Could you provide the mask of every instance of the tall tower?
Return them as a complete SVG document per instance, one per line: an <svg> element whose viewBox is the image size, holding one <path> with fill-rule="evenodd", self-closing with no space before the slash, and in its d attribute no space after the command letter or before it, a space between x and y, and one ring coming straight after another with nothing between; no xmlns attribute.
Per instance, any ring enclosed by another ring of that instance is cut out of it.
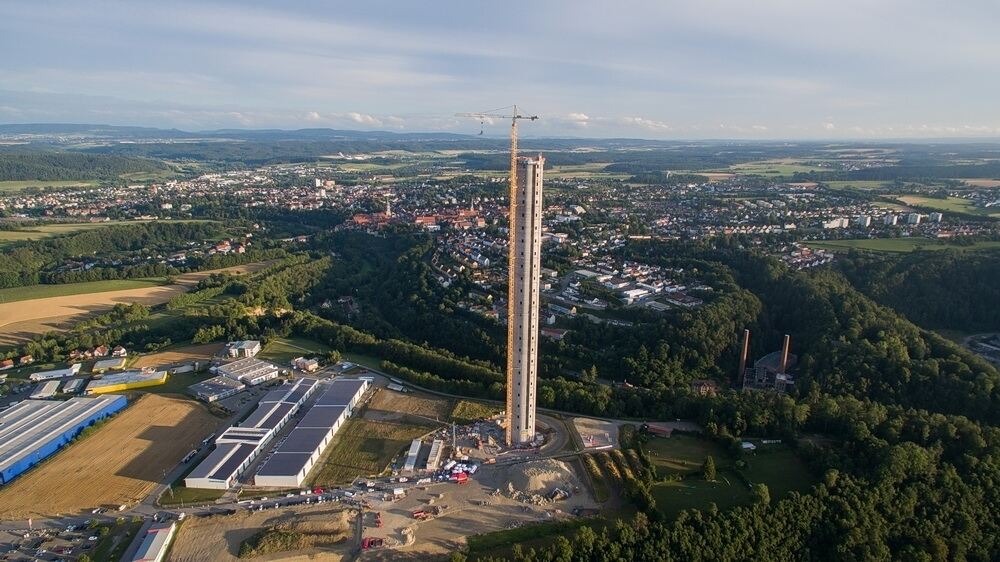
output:
<svg viewBox="0 0 1000 562"><path fill-rule="evenodd" d="M539 312L542 194L544 158L539 154L537 158L518 158L510 203L509 278L508 311L508 350L506 416L506 438L508 445L529 444L535 437L536 386L538 366Z"/></svg>

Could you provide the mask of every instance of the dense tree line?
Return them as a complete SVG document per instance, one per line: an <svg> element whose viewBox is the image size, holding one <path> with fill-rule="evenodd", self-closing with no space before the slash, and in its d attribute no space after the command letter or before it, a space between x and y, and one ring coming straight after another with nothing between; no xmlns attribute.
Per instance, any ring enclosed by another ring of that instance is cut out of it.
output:
<svg viewBox="0 0 1000 562"><path fill-rule="evenodd" d="M148 264L119 267L97 267L84 271L53 271L56 267L71 259L91 258L96 255L104 257L130 253L155 253L175 250L190 241L201 241L219 237L224 231L220 224L212 222L154 222L130 225L116 225L87 230L63 236L10 244L0 256L0 288L30 285L41 283L61 283L175 274L184 270L164 264ZM203 263L210 266L227 261L235 262L248 259L247 255L235 256L228 258L206 258ZM195 264L200 260L191 260Z"/></svg>
<svg viewBox="0 0 1000 562"><path fill-rule="evenodd" d="M0 150L0 181L19 180L68 180L115 179L124 174L168 171L172 168L159 160L112 155L54 151L31 151L23 150Z"/></svg>
<svg viewBox="0 0 1000 562"><path fill-rule="evenodd" d="M1000 252L931 251L906 254L901 256L852 253L838 260L838 266L852 284L872 299L897 311L913 322L926 328L942 328L967 332L1000 330L1000 296Z"/></svg>

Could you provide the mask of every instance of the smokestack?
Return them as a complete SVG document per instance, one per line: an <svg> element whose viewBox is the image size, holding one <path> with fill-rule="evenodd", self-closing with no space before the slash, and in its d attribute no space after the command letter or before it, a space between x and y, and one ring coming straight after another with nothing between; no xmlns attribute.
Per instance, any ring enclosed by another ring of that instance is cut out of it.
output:
<svg viewBox="0 0 1000 562"><path fill-rule="evenodd" d="M782 349L780 368L780 373L785 375L788 364L789 353L790 347L790 336L786 334L784 338Z"/></svg>
<svg viewBox="0 0 1000 562"><path fill-rule="evenodd" d="M740 356L739 369L737 375L737 381L742 380L746 367L748 357L749 347L750 331L745 328L743 335L743 344Z"/></svg>

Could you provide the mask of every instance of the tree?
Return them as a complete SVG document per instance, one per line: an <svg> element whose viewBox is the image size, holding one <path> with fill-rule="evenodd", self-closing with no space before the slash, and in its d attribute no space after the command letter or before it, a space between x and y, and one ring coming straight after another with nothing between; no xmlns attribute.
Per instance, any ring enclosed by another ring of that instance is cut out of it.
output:
<svg viewBox="0 0 1000 562"><path fill-rule="evenodd" d="M581 371L580 378L581 381L587 383L593 383L597 381L598 377L598 369L596 365L592 365L589 369L584 369Z"/></svg>
<svg viewBox="0 0 1000 562"><path fill-rule="evenodd" d="M79 556L77 560L79 561L77 562L92 562L92 559L88 554L84 553Z"/></svg>
<svg viewBox="0 0 1000 562"><path fill-rule="evenodd" d="M341 353L336 350L332 350L328 352L326 357L328 362L331 364L335 364L341 361L342 357Z"/></svg>
<svg viewBox="0 0 1000 562"><path fill-rule="evenodd" d="M710 454L705 460L702 467L704 479L708 481L716 481L716 467L714 459Z"/></svg>
<svg viewBox="0 0 1000 562"><path fill-rule="evenodd" d="M770 505L770 495L768 485L761 483L759 483L754 485L751 491L752 500L754 504L763 507Z"/></svg>

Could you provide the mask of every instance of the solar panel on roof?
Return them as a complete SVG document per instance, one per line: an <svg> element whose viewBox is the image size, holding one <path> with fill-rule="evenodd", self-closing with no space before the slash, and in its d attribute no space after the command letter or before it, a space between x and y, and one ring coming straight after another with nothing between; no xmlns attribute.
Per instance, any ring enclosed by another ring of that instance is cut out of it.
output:
<svg viewBox="0 0 1000 562"><path fill-rule="evenodd" d="M311 454L307 453L275 453L270 458L256 473L261 476L293 476L302 471L311 458Z"/></svg>
<svg viewBox="0 0 1000 562"><path fill-rule="evenodd" d="M255 445L239 444L236 450L229 459L218 468L209 478L214 479L226 479L233 475L238 468L251 456L256 449Z"/></svg>
<svg viewBox="0 0 1000 562"><path fill-rule="evenodd" d="M297 426L300 428L320 428L329 429L336 423L337 419L341 417L346 409L344 406L317 406L311 408L307 414L301 419Z"/></svg>
<svg viewBox="0 0 1000 562"><path fill-rule="evenodd" d="M286 453L314 453L329 433L329 429L309 428L298 428L289 433L285 440L279 448L277 452Z"/></svg>

